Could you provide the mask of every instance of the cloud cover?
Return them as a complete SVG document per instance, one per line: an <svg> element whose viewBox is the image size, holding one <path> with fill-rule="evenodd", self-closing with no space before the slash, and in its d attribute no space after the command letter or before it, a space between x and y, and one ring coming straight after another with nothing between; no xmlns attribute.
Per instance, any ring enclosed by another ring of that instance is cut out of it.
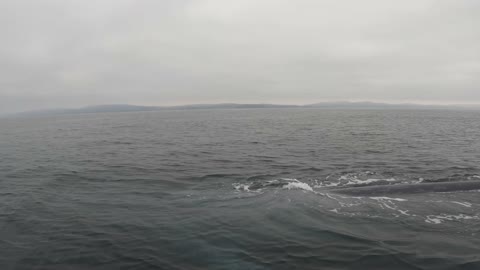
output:
<svg viewBox="0 0 480 270"><path fill-rule="evenodd" d="M239 102L252 103L263 102L288 104L335 100L359 100L430 103L480 103L480 0L295 0L106 0L96 1L74 0L7 0L0 3L0 113L45 108L78 106L111 103L124 103L150 105L171 105L195 103Z"/></svg>

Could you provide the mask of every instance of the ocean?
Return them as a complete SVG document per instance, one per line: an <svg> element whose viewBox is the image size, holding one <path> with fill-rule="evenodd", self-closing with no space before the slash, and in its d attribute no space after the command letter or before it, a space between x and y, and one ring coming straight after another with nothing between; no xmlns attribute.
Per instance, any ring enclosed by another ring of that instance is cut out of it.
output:
<svg viewBox="0 0 480 270"><path fill-rule="evenodd" d="M0 119L0 269L259 269L480 269L480 194L477 189L463 187L480 183L480 111L412 110L331 110L293 109L204 110L82 114ZM442 190L432 188L453 183L461 188Z"/></svg>

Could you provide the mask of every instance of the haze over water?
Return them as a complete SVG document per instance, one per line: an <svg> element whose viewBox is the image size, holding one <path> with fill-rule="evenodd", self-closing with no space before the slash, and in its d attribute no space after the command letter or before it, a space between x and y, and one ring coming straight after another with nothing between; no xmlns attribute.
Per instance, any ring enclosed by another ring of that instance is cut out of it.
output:
<svg viewBox="0 0 480 270"><path fill-rule="evenodd" d="M411 193L376 196L351 196L334 193L336 189L408 184L414 187L433 182L480 181L480 141L480 111L471 111L265 109L261 110L200 110L64 115L17 119L0 119L0 266L4 269L480 269L480 198L477 190L436 193Z"/></svg>

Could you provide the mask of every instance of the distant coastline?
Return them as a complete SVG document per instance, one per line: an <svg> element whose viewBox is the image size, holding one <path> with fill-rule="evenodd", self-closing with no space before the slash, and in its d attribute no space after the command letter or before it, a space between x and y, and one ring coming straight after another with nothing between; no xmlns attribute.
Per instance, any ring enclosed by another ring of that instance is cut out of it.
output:
<svg viewBox="0 0 480 270"><path fill-rule="evenodd" d="M26 116L36 116L53 115L74 114L99 113L130 112L144 112L153 111L176 110L222 109L263 109L286 108L304 108L327 109L348 109L352 110L373 109L385 110L394 109L402 110L406 109L429 110L480 110L480 105L435 105L413 104L406 103L398 104L367 102L324 102L304 105L295 105L265 104L261 103L255 104L228 103L214 104L197 104L174 106L147 106L123 104L113 104L89 106L79 108L57 109L52 109L28 111L17 113L7 115L19 117Z"/></svg>

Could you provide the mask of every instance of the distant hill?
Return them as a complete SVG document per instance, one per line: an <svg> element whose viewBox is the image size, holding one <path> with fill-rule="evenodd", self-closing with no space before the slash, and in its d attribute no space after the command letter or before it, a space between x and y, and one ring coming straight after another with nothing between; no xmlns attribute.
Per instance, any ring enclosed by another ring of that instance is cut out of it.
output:
<svg viewBox="0 0 480 270"><path fill-rule="evenodd" d="M163 109L250 109L271 108L291 108L300 107L302 106L294 105L286 105L264 104L244 104L228 103L225 103L221 104L201 104L185 105L179 106L163 107Z"/></svg>
<svg viewBox="0 0 480 270"><path fill-rule="evenodd" d="M432 105L410 104L407 103L397 104L381 103L369 102L326 102L322 103L318 103L307 105L304 107L319 108L324 108L347 109L443 109L452 108L452 106Z"/></svg>
<svg viewBox="0 0 480 270"><path fill-rule="evenodd" d="M198 104L175 106L145 106L122 104L117 104L90 106L72 109L57 109L29 111L16 114L13 116L35 116L50 115L73 114L98 113L132 112L149 111L174 110L188 110L211 109L258 109L281 108L301 108L324 109L411 109L458 109L463 110L476 109L480 109L480 105L430 105L408 104L395 104L366 102L325 102L305 105L287 105L265 104L241 104L233 103L211 104Z"/></svg>

